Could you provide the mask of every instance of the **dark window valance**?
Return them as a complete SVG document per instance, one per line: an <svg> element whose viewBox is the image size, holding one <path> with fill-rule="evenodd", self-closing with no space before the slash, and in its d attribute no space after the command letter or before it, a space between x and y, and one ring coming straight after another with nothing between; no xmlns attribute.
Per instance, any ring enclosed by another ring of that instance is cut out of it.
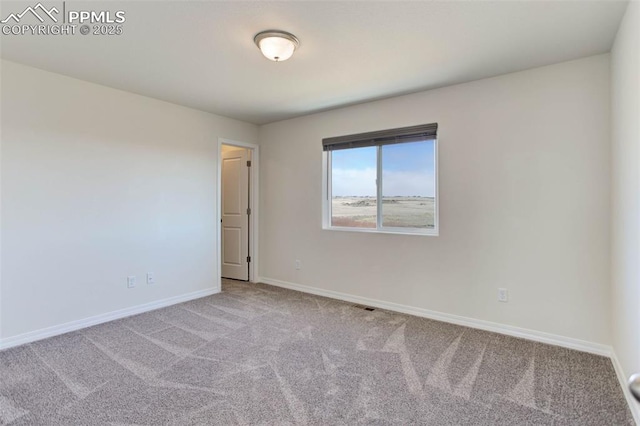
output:
<svg viewBox="0 0 640 426"><path fill-rule="evenodd" d="M322 140L323 150L327 151L383 145L429 140L433 140L437 138L437 123L428 124L378 131L350 135L326 138Z"/></svg>

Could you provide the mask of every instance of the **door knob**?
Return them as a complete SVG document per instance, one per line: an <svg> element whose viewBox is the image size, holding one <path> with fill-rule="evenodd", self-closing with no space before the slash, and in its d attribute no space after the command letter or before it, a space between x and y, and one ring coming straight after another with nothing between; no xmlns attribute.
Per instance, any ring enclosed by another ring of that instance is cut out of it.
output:
<svg viewBox="0 0 640 426"><path fill-rule="evenodd" d="M632 375L629 380L629 387L631 392L636 399L640 402L640 374L637 373Z"/></svg>

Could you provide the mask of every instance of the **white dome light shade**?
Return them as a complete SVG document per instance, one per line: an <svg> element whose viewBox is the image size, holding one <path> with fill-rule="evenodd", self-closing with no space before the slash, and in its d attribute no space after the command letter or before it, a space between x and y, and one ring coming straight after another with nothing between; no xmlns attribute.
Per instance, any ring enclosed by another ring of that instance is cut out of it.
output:
<svg viewBox="0 0 640 426"><path fill-rule="evenodd" d="M258 33L254 38L254 41L261 51L264 56L270 60L277 62L284 61L290 58L299 45L298 39L293 35L283 31L269 30Z"/></svg>

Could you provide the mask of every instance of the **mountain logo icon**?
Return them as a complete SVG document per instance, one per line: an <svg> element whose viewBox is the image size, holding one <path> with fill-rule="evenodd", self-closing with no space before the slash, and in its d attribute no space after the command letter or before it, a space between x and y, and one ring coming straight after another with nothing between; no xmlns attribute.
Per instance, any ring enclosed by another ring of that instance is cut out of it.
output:
<svg viewBox="0 0 640 426"><path fill-rule="evenodd" d="M37 18L43 24L45 20L43 16L51 19L54 23L58 23L58 19L53 15L59 13L58 9L54 7L48 9L41 4L43 3L39 3L35 6L28 6L23 12L16 14L12 13L6 18L0 22L0 23L5 24L12 20L16 23L19 23L22 18L29 13Z"/></svg>

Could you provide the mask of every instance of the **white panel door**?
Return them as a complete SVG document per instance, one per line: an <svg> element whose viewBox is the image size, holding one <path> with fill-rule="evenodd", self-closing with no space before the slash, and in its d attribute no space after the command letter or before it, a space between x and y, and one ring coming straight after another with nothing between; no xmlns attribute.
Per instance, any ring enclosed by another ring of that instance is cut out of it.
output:
<svg viewBox="0 0 640 426"><path fill-rule="evenodd" d="M249 265L248 261L249 251L249 184L248 151L242 149L222 152L222 171L221 198L222 222L221 226L222 232L222 277L243 280L249 280Z"/></svg>

